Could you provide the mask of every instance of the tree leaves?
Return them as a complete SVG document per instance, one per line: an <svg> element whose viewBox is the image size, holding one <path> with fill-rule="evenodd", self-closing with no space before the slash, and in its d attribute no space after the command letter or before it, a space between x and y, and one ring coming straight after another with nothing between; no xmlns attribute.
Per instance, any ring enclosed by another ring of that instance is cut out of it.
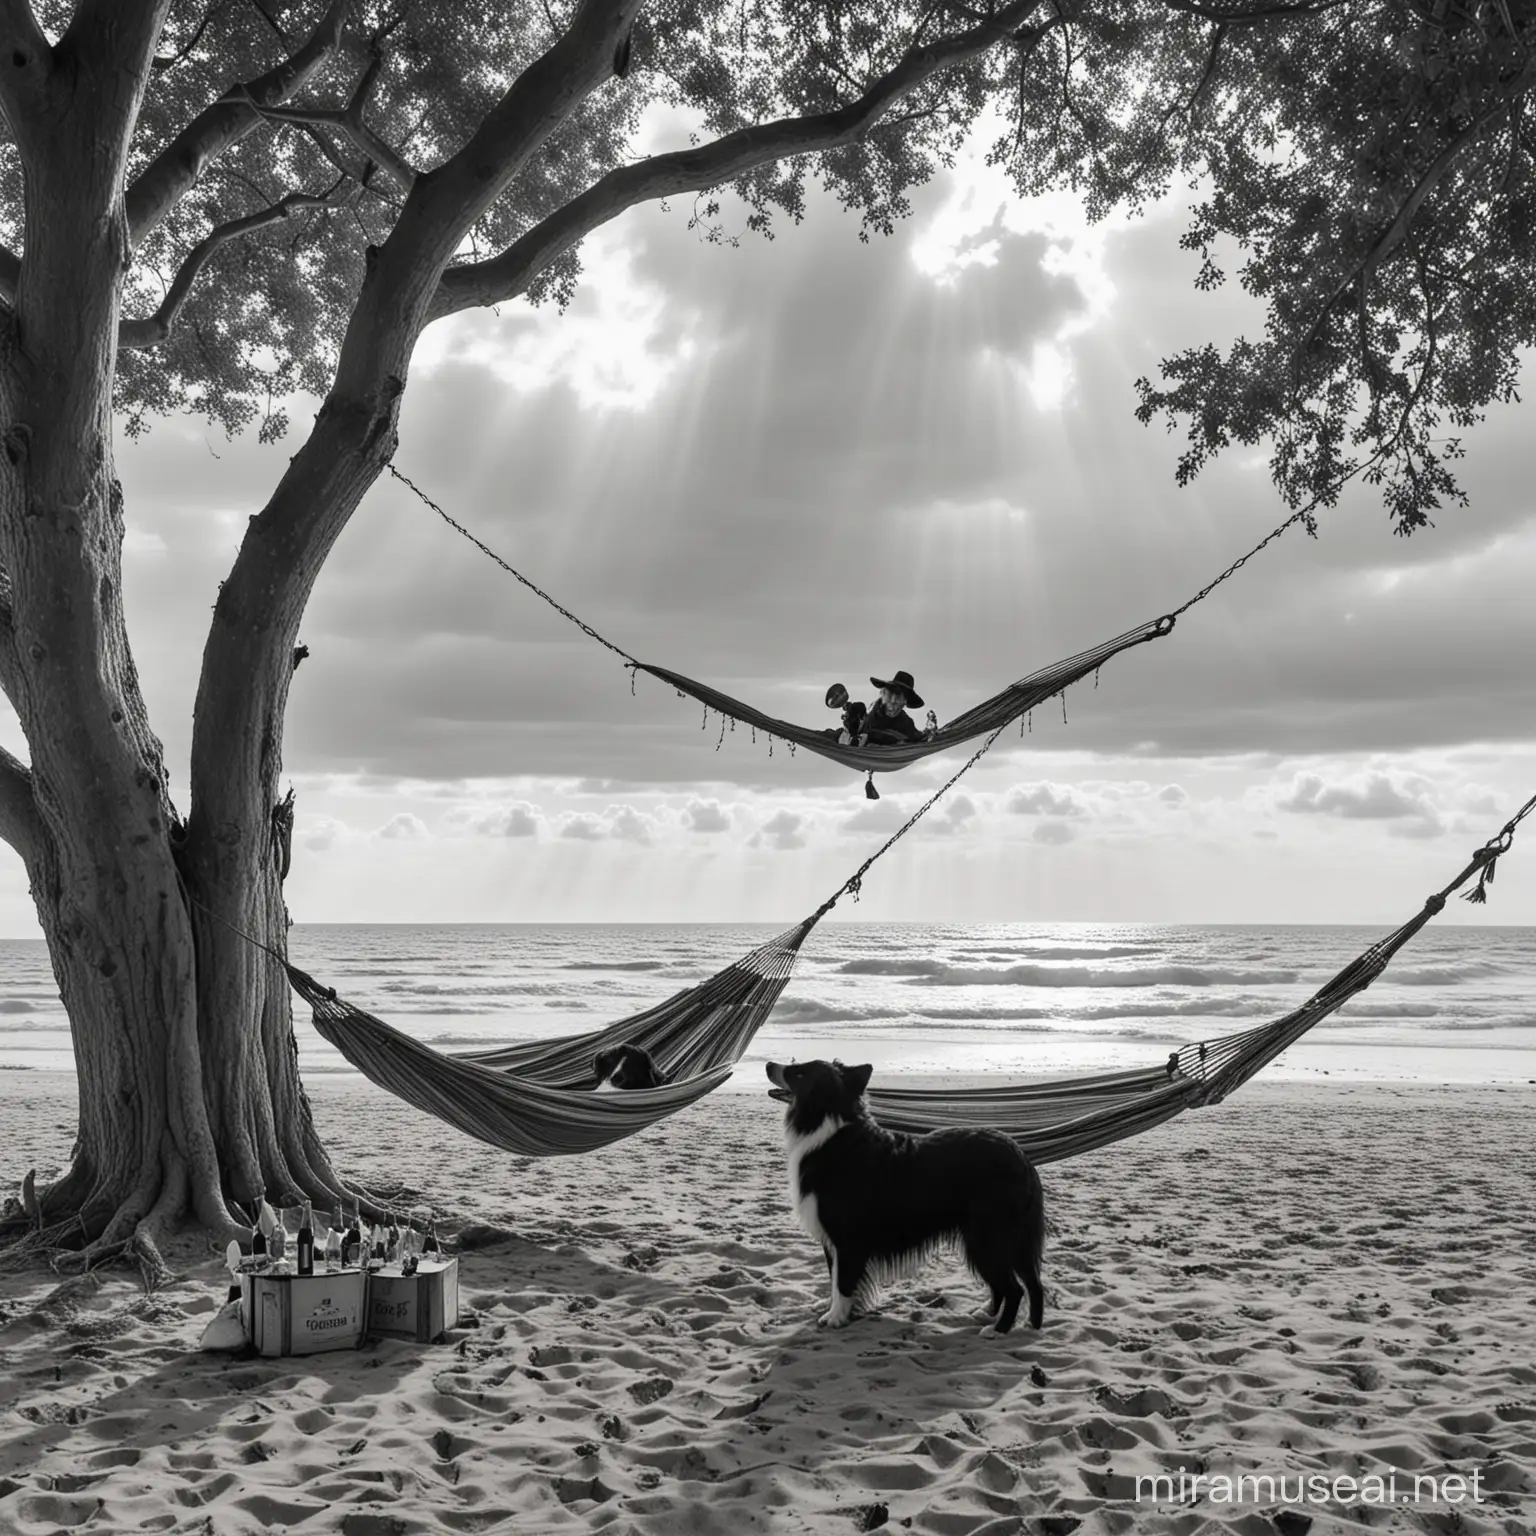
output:
<svg viewBox="0 0 1536 1536"><path fill-rule="evenodd" d="M580 102L465 241L464 262L495 255L635 154L636 134L649 109L668 109L705 141L782 118L840 112L916 53L951 35L993 25L995 46L920 83L856 143L759 167L735 182L753 234L802 216L809 174L860 215L862 238L889 233L910 211L910 192L944 166L983 118L1004 123L990 152L1024 196L1070 187L1094 217L1194 189L1184 245L1200 258L1195 287L1208 291L1233 278L1267 306L1264 332L1218 351L1198 338L1136 385L1138 415L1185 434L1175 473L1183 484L1232 443L1268 444L1276 484L1293 505L1331 496L1341 474L1367 464L1399 533L1423 526L1440 507L1460 501L1445 428L1463 431L1515 390L1520 350L1536 341L1536 180L1526 98L1536 78L1536 5L1529 0L1324 0L1290 7L1182 0L1050 0L998 22L1001 6L938 0L655 0L615 54L615 79ZM180 205L141 242L124 290L125 315L153 314L187 256L212 228L343 180L340 194L221 246L199 276L177 331L156 349L121 354L115 396L132 432L166 411L197 410L232 432L256 424L265 438L281 433L283 396L325 391L371 247L385 242L400 212L404 188L358 135L292 119L262 122L204 167ZM291 105L339 111L366 82L365 127L414 173L428 172L467 142L512 82L572 19L554 0L359 0L340 44ZM201 110L290 55L321 17L320 0L174 4L133 144L129 181ZM16 152L0 144L0 233L20 251L26 219ZM532 279L533 300L568 303L579 275L579 253L567 249ZM68 24L71 7L53 0L37 9L51 37ZM695 213L706 236L724 238L709 194Z"/></svg>

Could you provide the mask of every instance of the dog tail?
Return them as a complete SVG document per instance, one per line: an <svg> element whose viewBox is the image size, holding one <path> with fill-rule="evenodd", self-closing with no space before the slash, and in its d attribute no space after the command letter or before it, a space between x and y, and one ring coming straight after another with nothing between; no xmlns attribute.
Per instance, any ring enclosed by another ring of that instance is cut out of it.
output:
<svg viewBox="0 0 1536 1536"><path fill-rule="evenodd" d="M1044 1298L1042 1266L1048 1224L1042 1184L1037 1169L1030 1163L1025 1187L1026 1201L1023 1223L1015 1238L1014 1270L1028 1297L1030 1325L1037 1329L1042 1325Z"/></svg>

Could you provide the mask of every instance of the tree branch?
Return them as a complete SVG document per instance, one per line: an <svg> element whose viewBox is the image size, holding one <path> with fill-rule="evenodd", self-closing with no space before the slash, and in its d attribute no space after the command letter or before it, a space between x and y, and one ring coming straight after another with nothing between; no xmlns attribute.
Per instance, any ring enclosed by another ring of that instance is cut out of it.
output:
<svg viewBox="0 0 1536 1536"><path fill-rule="evenodd" d="M4 748L0 746L0 839L7 843L29 864L35 856L43 833L32 790L32 776L30 770Z"/></svg>
<svg viewBox="0 0 1536 1536"><path fill-rule="evenodd" d="M302 209L329 207L330 198L341 184L341 178L324 194L292 193L273 206L215 227L185 258L159 308L149 317L124 319L119 326L119 346L128 349L146 349L169 339L202 269L222 246L249 233L287 219Z"/></svg>
<svg viewBox="0 0 1536 1536"><path fill-rule="evenodd" d="M824 152L858 142L898 103L941 70L974 57L1013 36L1038 6L1040 0L1017 0L968 31L914 49L852 103L835 111L781 120L737 130L701 147L656 156L613 170L514 242L506 251L488 261L451 267L444 273L427 313L429 322L460 311L507 301L523 293L540 272L592 231L638 203L704 190L739 178L764 165L800 155Z"/></svg>
<svg viewBox="0 0 1536 1536"><path fill-rule="evenodd" d="M364 108L382 67L383 55L376 51L346 107L339 109L304 107L265 106L253 100L250 104L268 121L332 130L348 142L355 151L384 170L408 193L419 175L402 156L366 123ZM367 182L368 172L366 163L360 180Z"/></svg>
<svg viewBox="0 0 1536 1536"><path fill-rule="evenodd" d="M0 0L0 111L25 158L29 145L28 121L42 98L51 64L52 49L36 20L28 0Z"/></svg>
<svg viewBox="0 0 1536 1536"><path fill-rule="evenodd" d="M1421 207L1463 151L1497 117L1510 114L1524 92L1536 83L1536 59L1532 59L1510 83L1502 99L1470 124L1435 157L1396 212L1394 217L1323 303L1293 354L1293 367L1298 375L1306 354L1336 305L1357 281L1366 286L1377 269L1406 238ZM1302 387L1298 376L1296 388Z"/></svg>
<svg viewBox="0 0 1536 1536"><path fill-rule="evenodd" d="M1292 4L1258 5L1235 10L1201 0L1161 0L1167 9L1198 16L1219 23L1234 25L1258 24L1266 21L1320 15L1348 3L1348 0L1299 0Z"/></svg>
<svg viewBox="0 0 1536 1536"><path fill-rule="evenodd" d="M130 238L135 246L154 230L192 187L206 166L262 123L259 108L284 101L314 76L339 42L351 0L334 0L303 46L276 67L252 81L234 87L198 115L148 164L127 190L125 204Z"/></svg>

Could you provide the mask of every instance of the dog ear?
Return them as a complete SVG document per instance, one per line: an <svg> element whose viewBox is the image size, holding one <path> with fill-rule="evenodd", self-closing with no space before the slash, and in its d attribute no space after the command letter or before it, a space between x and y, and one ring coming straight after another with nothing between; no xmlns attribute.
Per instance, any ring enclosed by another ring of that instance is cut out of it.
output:
<svg viewBox="0 0 1536 1536"><path fill-rule="evenodd" d="M873 1067L869 1064L844 1068L842 1073L845 1086L856 1096L860 1096L865 1092L872 1075Z"/></svg>
<svg viewBox="0 0 1536 1536"><path fill-rule="evenodd" d="M619 1058L619 1051L615 1049L609 1049L599 1053L594 1059L593 1068L595 1076L600 1080L609 1076L617 1063Z"/></svg>

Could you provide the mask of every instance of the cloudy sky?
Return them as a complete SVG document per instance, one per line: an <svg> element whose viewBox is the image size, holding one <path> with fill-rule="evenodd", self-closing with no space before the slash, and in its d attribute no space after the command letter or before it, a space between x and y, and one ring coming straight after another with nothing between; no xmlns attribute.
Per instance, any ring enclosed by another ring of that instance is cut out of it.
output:
<svg viewBox="0 0 1536 1536"><path fill-rule="evenodd" d="M1284 517L1259 456L1235 453L1184 492L1172 480L1178 440L1135 424L1133 381L1179 345L1259 327L1239 294L1197 295L1176 212L1085 232L1068 203L1021 206L974 163L930 188L894 239L861 244L855 220L817 199L803 225L729 249L689 233L687 206L637 211L588 244L588 276L567 315L518 305L441 324L423 340L402 413L398 464L477 534L633 654L712 682L775 713L826 726L825 686L905 667L944 719L1009 681L1176 606ZM1010 734L870 877L854 917L911 919L1394 923L1410 914L1536 788L1536 527L1528 421L1517 407L1495 415L1470 441L1470 507L1403 541L1367 492L1353 492L1311 541L1295 530L1179 623L1175 637L1125 654L1018 737ZM818 904L959 761L945 756L883 780L877 805L845 769L701 726L700 707L618 665L386 479L368 498L324 571L301 635L312 654L294 680L285 754L299 809L289 902L297 921L793 920ZM125 591L141 672L182 803L196 669L216 585L292 448L264 449L184 418L118 448L130 519ZM1489 909L1457 907L1455 920L1536 923L1536 845L1505 862ZM20 861L0 853L0 934L36 932ZM25 755L12 716L0 738Z"/></svg>

